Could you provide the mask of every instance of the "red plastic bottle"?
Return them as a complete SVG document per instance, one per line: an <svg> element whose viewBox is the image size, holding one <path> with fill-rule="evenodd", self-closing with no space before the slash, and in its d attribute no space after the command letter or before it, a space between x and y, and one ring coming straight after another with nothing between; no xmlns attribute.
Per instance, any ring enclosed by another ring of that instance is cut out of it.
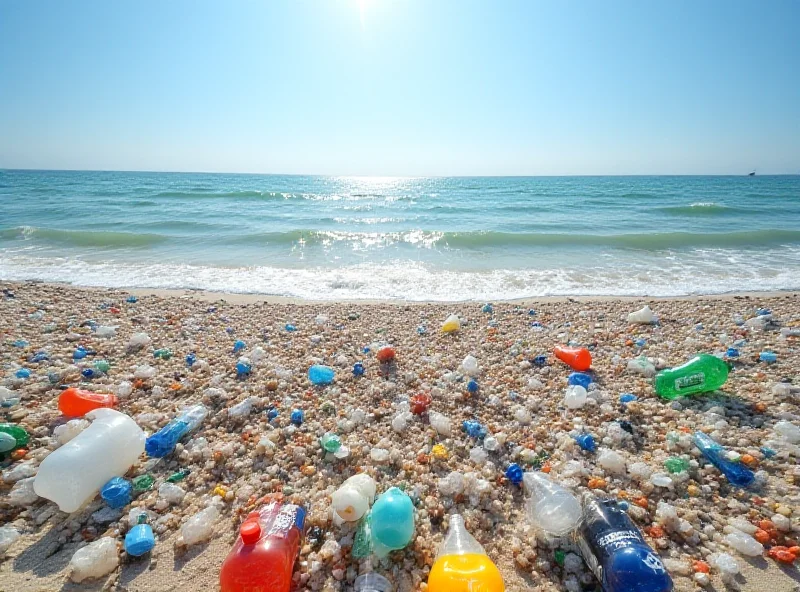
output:
<svg viewBox="0 0 800 592"><path fill-rule="evenodd" d="M75 388L68 388L60 394L58 404L59 410L65 415L71 417L80 417L95 409L102 408L114 408L118 402L116 395L105 393L96 393Z"/></svg>
<svg viewBox="0 0 800 592"><path fill-rule="evenodd" d="M294 564L298 554L306 512L304 508L294 505L283 505L279 502L273 502L250 514L240 527L240 534L234 546L222 565L220 573L221 592L289 592L292 580Z"/></svg>
<svg viewBox="0 0 800 592"><path fill-rule="evenodd" d="M591 367L592 359L591 354L588 349L582 348L563 346L555 346L554 351L555 357L570 366L573 370L581 372L588 371Z"/></svg>

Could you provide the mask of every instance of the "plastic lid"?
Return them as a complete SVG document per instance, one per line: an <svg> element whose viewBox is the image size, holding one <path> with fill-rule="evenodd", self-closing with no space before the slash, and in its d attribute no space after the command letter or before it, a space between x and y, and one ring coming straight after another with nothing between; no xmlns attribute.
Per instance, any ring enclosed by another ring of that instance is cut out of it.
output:
<svg viewBox="0 0 800 592"><path fill-rule="evenodd" d="M240 527L240 535L244 544L253 544L257 542L261 535L261 526L256 520L244 522Z"/></svg>

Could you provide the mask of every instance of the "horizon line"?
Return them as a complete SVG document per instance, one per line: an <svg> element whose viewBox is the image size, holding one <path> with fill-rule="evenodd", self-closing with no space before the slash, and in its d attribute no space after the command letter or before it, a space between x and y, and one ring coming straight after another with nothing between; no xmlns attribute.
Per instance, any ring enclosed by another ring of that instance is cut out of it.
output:
<svg viewBox="0 0 800 592"><path fill-rule="evenodd" d="M16 167L12 168L0 167L0 172L12 171L37 172L70 172L101 173L133 173L156 174L192 174L225 175L270 176L301 177L339 177L362 178L403 178L407 179L420 178L527 178L590 177L750 177L750 173L739 174L727 173L643 173L621 174L489 174L466 175L464 174L450 175L434 174L420 175L358 174L300 173L249 172L233 171L195 171L131 169L96 169L20 168ZM800 176L800 172L786 172L782 173L773 173L757 174L754 176Z"/></svg>

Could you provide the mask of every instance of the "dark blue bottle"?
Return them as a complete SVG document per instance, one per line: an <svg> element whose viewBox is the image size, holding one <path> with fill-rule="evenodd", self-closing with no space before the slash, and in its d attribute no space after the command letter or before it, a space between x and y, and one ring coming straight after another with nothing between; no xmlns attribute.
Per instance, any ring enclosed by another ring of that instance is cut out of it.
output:
<svg viewBox="0 0 800 592"><path fill-rule="evenodd" d="M583 519L575 537L583 558L600 582L604 592L668 592L673 590L673 583L658 555L647 545L641 533L615 500L597 498L587 493L583 499Z"/></svg>

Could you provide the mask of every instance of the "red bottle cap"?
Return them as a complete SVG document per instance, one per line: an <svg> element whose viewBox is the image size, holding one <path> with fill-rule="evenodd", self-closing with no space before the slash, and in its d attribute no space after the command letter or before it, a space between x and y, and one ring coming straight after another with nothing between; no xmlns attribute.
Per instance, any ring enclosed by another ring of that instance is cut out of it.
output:
<svg viewBox="0 0 800 592"><path fill-rule="evenodd" d="M240 535L244 544L253 544L257 542L261 535L261 529L260 524L256 521L245 521L240 527Z"/></svg>

